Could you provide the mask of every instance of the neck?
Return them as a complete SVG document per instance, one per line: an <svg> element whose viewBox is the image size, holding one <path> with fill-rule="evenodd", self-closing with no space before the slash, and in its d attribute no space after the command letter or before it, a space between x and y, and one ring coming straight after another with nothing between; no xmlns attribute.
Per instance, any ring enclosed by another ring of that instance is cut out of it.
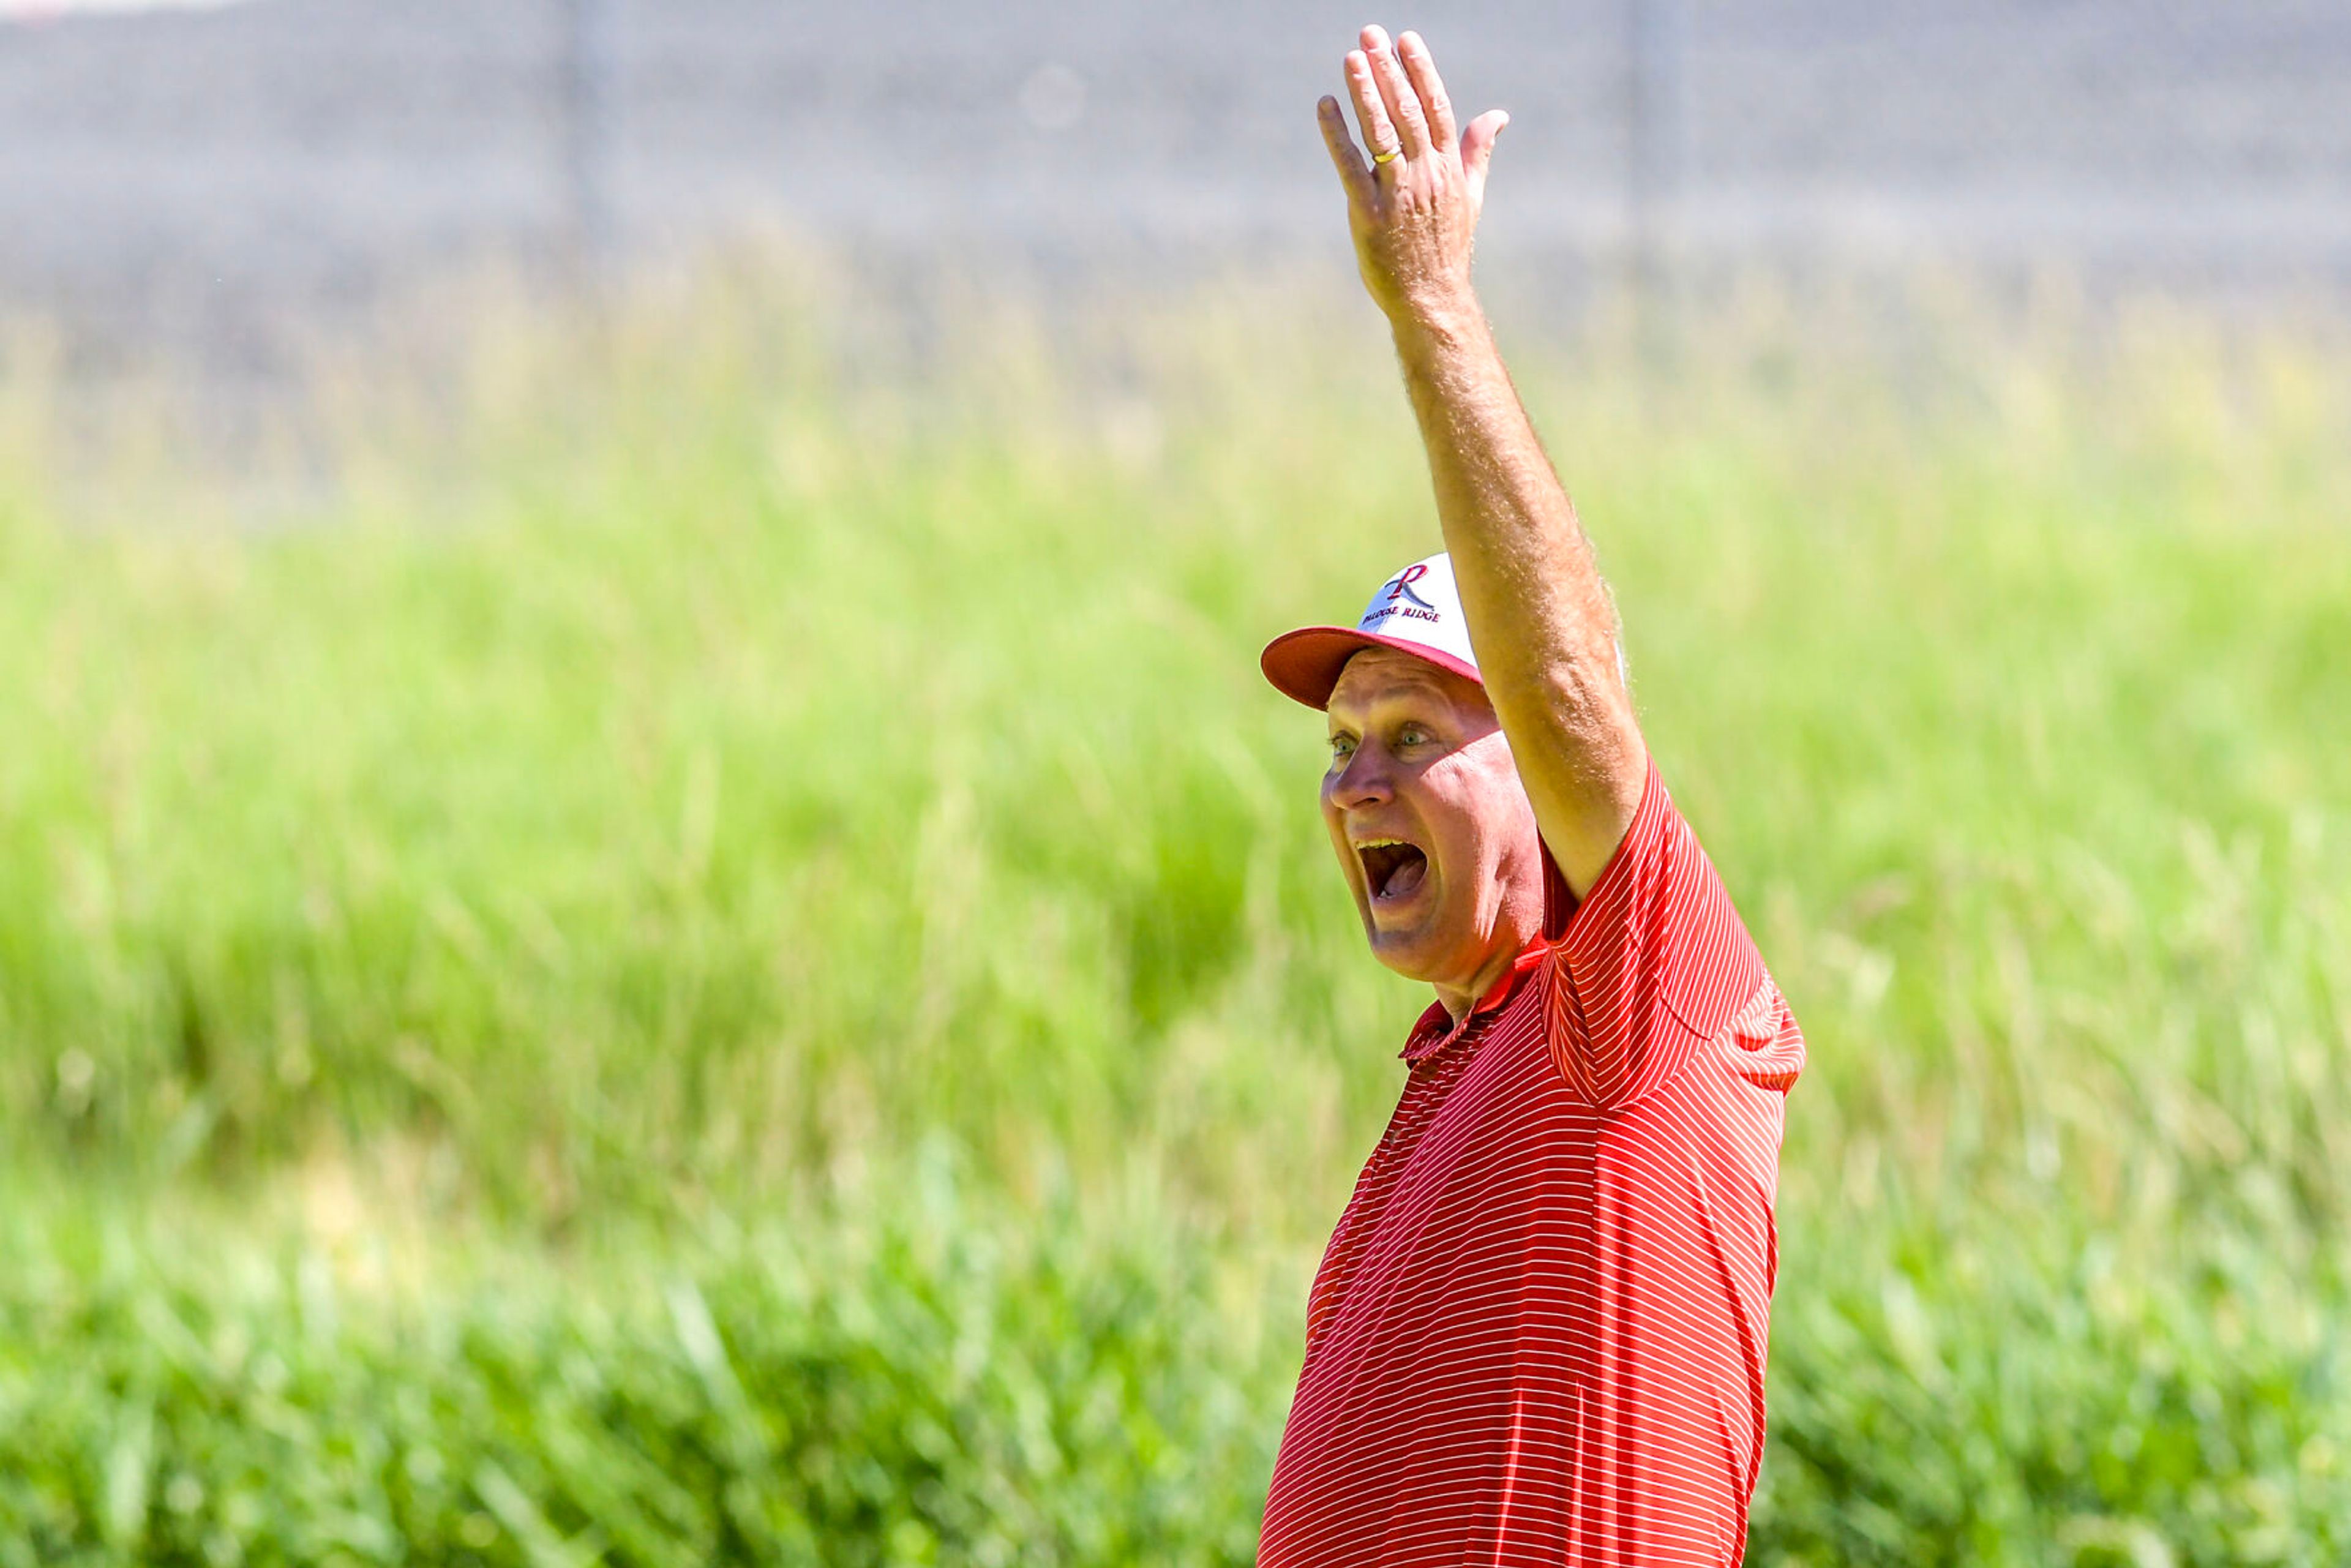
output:
<svg viewBox="0 0 2351 1568"><path fill-rule="evenodd" d="M1522 939L1500 946L1486 960L1483 966L1464 986L1457 987L1442 983L1433 983L1437 999L1458 1025L1509 971L1524 947L1526 942Z"/></svg>

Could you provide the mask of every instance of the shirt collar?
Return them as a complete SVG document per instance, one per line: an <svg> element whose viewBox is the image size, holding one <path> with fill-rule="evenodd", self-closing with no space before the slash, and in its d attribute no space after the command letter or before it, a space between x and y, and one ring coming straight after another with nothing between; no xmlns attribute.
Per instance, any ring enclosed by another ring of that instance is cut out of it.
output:
<svg viewBox="0 0 2351 1568"><path fill-rule="evenodd" d="M1508 969L1458 1023L1441 1002L1432 1004L1415 1025L1400 1055L1409 1065L1424 1061L1459 1040L1481 1019L1505 1006L1549 949L1550 944L1539 934L1522 948Z"/></svg>

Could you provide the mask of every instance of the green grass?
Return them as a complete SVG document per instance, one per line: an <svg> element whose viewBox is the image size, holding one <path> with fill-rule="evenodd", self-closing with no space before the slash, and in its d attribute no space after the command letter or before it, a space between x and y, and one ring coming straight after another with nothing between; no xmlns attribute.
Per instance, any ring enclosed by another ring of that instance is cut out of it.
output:
<svg viewBox="0 0 2351 1568"><path fill-rule="evenodd" d="M1254 674L1267 633L1351 611L1372 580L1435 543L1417 447L1368 319L1225 299L1055 342L999 319L887 371L841 302L722 290L633 307L586 343L522 333L456 387L371 389L323 417L340 483L256 528L235 485L142 446L92 525L70 520L37 398L0 426L0 1110L9 1124L10 1267L0 1315L0 1561L1244 1561L1294 1361L1307 1270L1397 1086L1392 1052L1422 998L1366 959L1312 812L1320 730ZM2235 332L2154 308L2025 335L1954 326L1904 360L1749 301L1649 363L1603 328L1526 350L1520 376L1616 584L1651 741L1808 1030L1813 1059L1792 1103L1760 1563L2333 1563L2351 1513L2344 1166L2351 1153L2351 387L2323 334Z"/></svg>

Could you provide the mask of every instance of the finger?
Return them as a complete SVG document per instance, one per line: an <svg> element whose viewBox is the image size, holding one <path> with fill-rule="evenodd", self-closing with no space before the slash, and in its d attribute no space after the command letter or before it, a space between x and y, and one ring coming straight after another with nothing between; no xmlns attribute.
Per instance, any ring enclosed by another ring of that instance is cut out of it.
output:
<svg viewBox="0 0 2351 1568"><path fill-rule="evenodd" d="M1348 131L1343 110L1335 99L1325 95L1317 105L1318 120L1332 161L1353 201L1367 203L1374 199L1376 187L1372 172Z"/></svg>
<svg viewBox="0 0 2351 1568"><path fill-rule="evenodd" d="M1420 101L1405 77L1386 34L1376 26L1364 29L1365 50L1380 99L1399 135L1401 151L1406 158L1419 156L1429 148L1429 134Z"/></svg>
<svg viewBox="0 0 2351 1568"><path fill-rule="evenodd" d="M1474 204L1481 204L1489 166L1495 143L1510 118L1506 111L1496 110L1479 115L1462 132L1460 145L1467 190Z"/></svg>
<svg viewBox="0 0 2351 1568"><path fill-rule="evenodd" d="M1416 95L1426 115L1432 145L1440 152L1452 150L1456 142L1456 120L1454 111L1427 46L1416 32L1407 31L1398 36L1397 49L1412 89Z"/></svg>
<svg viewBox="0 0 2351 1568"><path fill-rule="evenodd" d="M1364 147L1371 155L1374 167L1400 154L1401 141L1391 123L1373 76L1369 59L1360 49L1346 56L1345 77Z"/></svg>

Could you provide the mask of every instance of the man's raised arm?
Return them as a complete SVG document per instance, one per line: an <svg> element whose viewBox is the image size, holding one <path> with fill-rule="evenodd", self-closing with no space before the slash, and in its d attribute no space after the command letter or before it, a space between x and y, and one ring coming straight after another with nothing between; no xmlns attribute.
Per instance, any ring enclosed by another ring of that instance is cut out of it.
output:
<svg viewBox="0 0 2351 1568"><path fill-rule="evenodd" d="M1438 511L1479 668L1550 851L1576 896L1586 894L1614 852L1639 804L1648 763L1622 673L1614 609L1569 499L1525 414L1471 287L1471 252L1489 157L1507 115L1489 110L1459 129L1426 45L1411 31L1394 42L1374 26L1344 60L1346 85L1370 159L1355 144L1336 99L1321 100L1321 128L1347 192L1353 240L1364 282L1390 322L1427 453Z"/></svg>

